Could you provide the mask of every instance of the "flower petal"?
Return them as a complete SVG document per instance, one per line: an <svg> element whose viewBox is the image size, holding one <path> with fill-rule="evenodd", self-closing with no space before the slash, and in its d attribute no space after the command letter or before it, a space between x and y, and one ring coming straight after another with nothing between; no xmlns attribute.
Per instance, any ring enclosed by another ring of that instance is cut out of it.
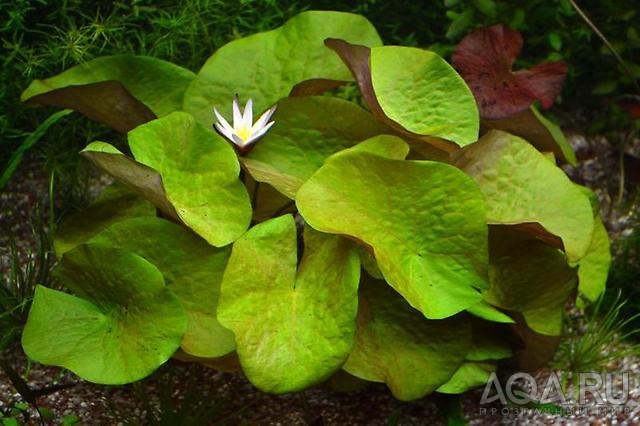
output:
<svg viewBox="0 0 640 426"><path fill-rule="evenodd" d="M253 114L252 109L253 103L251 98L249 98L246 104L243 115L243 125L247 128L251 128L253 118Z"/></svg>
<svg viewBox="0 0 640 426"><path fill-rule="evenodd" d="M218 112L216 108L214 106L214 113L218 121L218 124L223 127L223 128L229 132L233 132L233 128L222 115Z"/></svg>
<svg viewBox="0 0 640 426"><path fill-rule="evenodd" d="M249 144L253 143L263 136L271 127L275 122L273 121L260 129L249 137L245 142L245 145L249 145Z"/></svg>
<svg viewBox="0 0 640 426"><path fill-rule="evenodd" d="M245 146L247 143L248 142L244 141L238 136L234 133L233 135L232 133L232 142L238 146L241 147Z"/></svg>
<svg viewBox="0 0 640 426"><path fill-rule="evenodd" d="M233 102L233 128L236 129L240 127L241 127L242 121L242 114L240 110L239 101L239 99L237 93L234 97Z"/></svg>
<svg viewBox="0 0 640 426"><path fill-rule="evenodd" d="M251 129L252 133L259 131L260 129L264 127L276 110L277 108L277 104L272 107L264 112L252 127Z"/></svg>
<svg viewBox="0 0 640 426"><path fill-rule="evenodd" d="M218 123L215 123L214 125L218 132L223 136L229 140L235 143L233 136L233 132L226 129Z"/></svg>

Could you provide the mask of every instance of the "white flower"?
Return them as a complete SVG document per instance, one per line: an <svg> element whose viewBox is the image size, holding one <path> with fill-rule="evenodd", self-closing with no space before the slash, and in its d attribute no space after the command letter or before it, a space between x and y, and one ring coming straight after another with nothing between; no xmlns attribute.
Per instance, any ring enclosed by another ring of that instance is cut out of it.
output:
<svg viewBox="0 0 640 426"><path fill-rule="evenodd" d="M253 118L252 105L252 99L248 100L243 112L240 111L239 100L237 94L233 100L233 126L231 126L225 118L214 107L214 113L218 121L214 125L218 132L236 145L241 149L246 148L255 142L267 132L274 123L274 121L268 122L278 106L274 106L262 114L256 122L252 123Z"/></svg>

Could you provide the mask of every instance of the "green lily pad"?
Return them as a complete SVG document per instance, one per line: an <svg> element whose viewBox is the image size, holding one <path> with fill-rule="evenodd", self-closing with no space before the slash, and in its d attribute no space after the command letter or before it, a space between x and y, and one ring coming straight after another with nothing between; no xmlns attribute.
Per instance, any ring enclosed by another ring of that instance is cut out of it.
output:
<svg viewBox="0 0 640 426"><path fill-rule="evenodd" d="M474 96L464 81L446 61L434 52L411 47L385 46L372 48L370 58L371 78L374 92L379 103L386 116L399 124L408 131L413 133L438 137L452 141L463 147L478 140L479 116Z"/></svg>
<svg viewBox="0 0 640 426"><path fill-rule="evenodd" d="M232 147L223 139L214 132L199 125L192 116L183 112L176 112L167 116L138 127L128 134L129 145L136 160L155 170L160 174L167 198L174 207L181 221L200 235L211 244L218 247L224 246L234 241L248 228L252 215L251 205L246 188L238 178L240 170L238 159Z"/></svg>
<svg viewBox="0 0 640 426"><path fill-rule="evenodd" d="M130 55L117 55L98 58L76 66L56 76L43 80L34 80L21 96L21 101L73 109L92 119L103 123L121 132L126 132L143 123L181 109L183 95L188 85L196 75L192 72L168 62L149 57Z"/></svg>
<svg viewBox="0 0 640 426"><path fill-rule="evenodd" d="M402 297L382 281L370 279L361 284L355 346L343 368L349 373L364 380L386 383L396 398L407 401L420 398L432 392L449 380L464 360L471 343L471 328L466 316L458 316L439 321L426 320L421 313L411 308Z"/></svg>
<svg viewBox="0 0 640 426"><path fill-rule="evenodd" d="M291 18L282 26L274 30L257 34L230 42L219 49L209 58L187 90L184 99L184 110L193 114L199 123L209 127L213 121L212 108L217 107L225 117L231 117L231 102L235 93L243 99L252 98L254 103L254 111L263 111L275 103L281 98L286 97L296 84L310 79L351 80L350 72L333 53L322 44L327 37L343 38L352 42L370 46L381 45L381 41L374 27L362 16L347 13L324 11L308 11Z"/></svg>
<svg viewBox="0 0 640 426"><path fill-rule="evenodd" d="M296 228L292 215L287 215L258 224L236 241L224 277L218 311L219 321L235 333L238 353L245 374L255 386L266 392L279 393L298 391L325 380L340 368L352 348L357 307L357 292L360 270L358 256L348 241L336 236L321 234L309 229L304 231L305 251L296 274L297 254Z"/></svg>
<svg viewBox="0 0 640 426"><path fill-rule="evenodd" d="M481 298L478 289L487 288L487 269L488 260L486 215L483 196L472 180L456 168L446 164L428 161L408 161L384 157L377 154L392 146L407 153L408 147L401 139L390 137L377 137L331 156L325 163L298 191L296 201L300 213L312 227L323 232L347 235L371 247L379 267L387 282L428 318L435 319L446 318L480 302Z"/></svg>
<svg viewBox="0 0 640 426"><path fill-rule="evenodd" d="M155 265L162 273L167 285L180 300L187 316L188 326L181 343L181 348L187 353L194 356L208 358L220 357L235 350L235 343L233 334L218 322L216 314L222 278L230 252L230 247L215 248L185 227L154 217L141 217L122 221L112 225L93 238L91 242L112 246L133 252Z"/></svg>
<svg viewBox="0 0 640 426"><path fill-rule="evenodd" d="M178 298L165 286L161 272L145 259L124 250L88 243L66 253L56 269L56 277L62 285L74 292L75 296L41 286L37 287L28 320L22 336L22 344L26 354L40 363L65 367L88 381L104 384L123 384L143 379L169 359L178 348L187 325L186 317Z"/></svg>
<svg viewBox="0 0 640 426"><path fill-rule="evenodd" d="M370 114L355 104L341 99L328 97L295 97L282 99L278 105L278 109L273 119L277 123L254 147L242 160L244 165L256 180L268 183L287 196L293 199L297 190L323 163L325 159L336 152L352 146L365 139L386 132L386 127L377 122Z"/></svg>
<svg viewBox="0 0 640 426"><path fill-rule="evenodd" d="M127 188L119 184L115 184L106 188L88 208L67 217L63 223L55 229L54 248L58 257L77 246L86 242L101 231L114 223L128 218L142 216L156 216L156 210L154 206Z"/></svg>
<svg viewBox="0 0 640 426"><path fill-rule="evenodd" d="M103 142L91 142L80 154L88 159L98 167L112 176L121 183L134 191L157 207L165 216L179 222L180 220L174 207L168 199L160 176L156 171L128 157L111 145Z"/></svg>
<svg viewBox="0 0 640 426"><path fill-rule="evenodd" d="M575 269L569 266L562 252L540 241L525 235L518 235L504 227L493 227L490 234L490 270L491 286L483 295L486 301L507 310L521 312L528 326L538 334L558 336L562 331L564 308L566 301L575 290L577 282Z"/></svg>
<svg viewBox="0 0 640 426"><path fill-rule="evenodd" d="M365 101L374 116L400 133L425 145L432 145L446 152L454 151L459 146L464 146L477 140L479 127L479 118L476 103L472 93L462 79L450 65L435 53L421 49L393 46L368 48L336 39L328 39L325 44L337 53L353 73ZM418 153L420 148L416 146Z"/></svg>
<svg viewBox="0 0 640 426"><path fill-rule="evenodd" d="M529 142L541 152L552 152L557 159L562 163L577 164L575 153L560 128L541 114L534 105L530 108L512 116L502 119L493 120L485 119L481 120L481 126L483 130L487 131L491 129L502 130L522 138Z"/></svg>
<svg viewBox="0 0 640 426"><path fill-rule="evenodd" d="M478 183L487 201L487 223L508 225L525 224L538 224L547 232L560 238L569 260L577 260L584 256L591 242L593 230L593 219L588 198L569 179L563 172L523 139L501 131L493 130L484 135L479 142L466 148L455 163Z"/></svg>

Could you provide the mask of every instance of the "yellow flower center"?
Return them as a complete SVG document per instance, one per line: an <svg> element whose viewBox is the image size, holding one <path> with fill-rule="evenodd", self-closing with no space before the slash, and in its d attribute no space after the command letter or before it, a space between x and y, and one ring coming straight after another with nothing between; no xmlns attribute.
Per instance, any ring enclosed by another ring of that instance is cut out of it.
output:
<svg viewBox="0 0 640 426"><path fill-rule="evenodd" d="M248 126L243 126L237 129L236 130L236 134L241 140L246 141L251 135L251 128Z"/></svg>

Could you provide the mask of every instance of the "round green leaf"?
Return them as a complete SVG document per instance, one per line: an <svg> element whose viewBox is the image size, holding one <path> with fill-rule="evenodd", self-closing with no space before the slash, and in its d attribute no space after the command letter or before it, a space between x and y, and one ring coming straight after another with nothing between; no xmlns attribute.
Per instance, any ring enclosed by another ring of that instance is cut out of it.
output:
<svg viewBox="0 0 640 426"><path fill-rule="evenodd" d="M130 251L144 258L156 266L162 273L167 285L180 300L188 318L188 327L182 339L181 348L188 354L199 357L212 358L226 355L235 349L234 335L218 322L216 315L221 282L230 252L230 247L214 248L185 227L154 217L144 217L121 221L109 227L93 238L90 242L104 244Z"/></svg>
<svg viewBox="0 0 640 426"><path fill-rule="evenodd" d="M386 127L379 123L367 112L355 104L341 99L328 97L294 97L282 99L278 105L278 109L273 118L276 124L242 160L254 179L270 184L284 194L293 199L298 188L323 164L324 160L332 154L346 148L350 147L363 140L387 131Z"/></svg>
<svg viewBox="0 0 640 426"><path fill-rule="evenodd" d="M112 224L128 218L140 216L156 216L156 211L155 207L122 185L115 184L106 188L88 208L67 217L63 223L55 229L54 248L58 257L77 246L86 242L95 235Z"/></svg>
<svg viewBox="0 0 640 426"><path fill-rule="evenodd" d="M355 346L343 368L350 374L366 380L386 383L395 397L401 400L414 400L429 394L448 381L462 363L471 343L470 323L463 315L438 321L426 320L421 313L411 308L402 297L395 292L384 282L371 279L361 285Z"/></svg>
<svg viewBox="0 0 640 426"><path fill-rule="evenodd" d="M143 123L181 109L183 95L188 85L195 76L193 72L168 62L149 57L130 55L118 55L98 58L76 66L56 76L43 80L34 80L21 96L21 100L36 103L74 109L95 120L106 124L120 131L125 132Z"/></svg>
<svg viewBox="0 0 640 426"><path fill-rule="evenodd" d="M296 228L292 215L286 215L257 225L236 241L224 276L218 312L221 323L235 332L238 353L243 370L251 382L262 391L277 393L298 391L326 380L342 366L352 348L357 307L357 291L360 269L358 257L348 241L340 237L322 234L306 228L304 235L305 251L296 274L297 252Z"/></svg>
<svg viewBox="0 0 640 426"><path fill-rule="evenodd" d="M372 147L391 143L408 148L400 139L388 137L376 137L332 156L298 191L296 201L300 213L311 226L320 231L351 236L371 247L379 267L387 282L406 298L411 305L433 319L447 318L481 301L478 290L487 287L487 228L482 194L471 179L454 167L441 163L426 161L408 161L381 157Z"/></svg>
<svg viewBox="0 0 640 426"><path fill-rule="evenodd" d="M243 99L253 98L255 112L265 110L281 98L286 97L296 84L309 79L352 80L349 71L333 53L323 45L325 39L331 37L341 38L369 46L380 45L381 41L374 27L362 16L347 13L324 11L308 11L297 15L275 30L261 33L230 42L218 50L209 58L185 93L184 110L193 114L200 124L210 126L213 120L212 107L216 107L227 117L231 117L231 102L235 93Z"/></svg>
<svg viewBox="0 0 640 426"><path fill-rule="evenodd" d="M336 52L353 73L364 101L375 118L389 127L393 129L394 133L401 135L411 146L413 153L421 159L448 161L450 153L456 151L460 142L456 143L434 136L417 134L408 130L399 123L388 117L382 108L373 87L371 68L371 49L365 46L352 44L340 39L326 39L325 45ZM477 113L475 119L477 128Z"/></svg>
<svg viewBox="0 0 640 426"><path fill-rule="evenodd" d="M66 253L56 270L56 276L61 284L75 293L77 297L41 286L37 287L29 317L22 336L22 345L27 355L40 363L65 367L88 381L104 384L124 384L144 378L169 359L178 348L187 324L186 318L179 300L165 285L161 272L146 260L130 252L88 243Z"/></svg>
<svg viewBox="0 0 640 426"><path fill-rule="evenodd" d="M157 171L161 175L166 195L182 221L211 244L219 247L227 245L241 235L248 228L252 214L251 206L247 190L238 178L240 169L237 157L232 147L216 133L197 124L193 117L186 113L176 112L168 116L148 123L135 129L128 134L129 144L136 160Z"/></svg>
<svg viewBox="0 0 640 426"><path fill-rule="evenodd" d="M470 90L464 81L450 65L436 53L416 48L392 46L372 47L370 57L371 79L376 98L386 116L411 132L421 135L428 135L443 138L464 146L477 140L479 128L479 116L475 100Z"/></svg>
<svg viewBox="0 0 640 426"><path fill-rule="evenodd" d="M569 179L563 172L523 139L501 131L493 130L484 135L479 142L468 147L456 161L456 165L470 175L479 185L487 201L487 219L489 224L539 224L548 232L560 238L569 260L577 260L584 256L591 242L593 230L593 219L589 199Z"/></svg>

